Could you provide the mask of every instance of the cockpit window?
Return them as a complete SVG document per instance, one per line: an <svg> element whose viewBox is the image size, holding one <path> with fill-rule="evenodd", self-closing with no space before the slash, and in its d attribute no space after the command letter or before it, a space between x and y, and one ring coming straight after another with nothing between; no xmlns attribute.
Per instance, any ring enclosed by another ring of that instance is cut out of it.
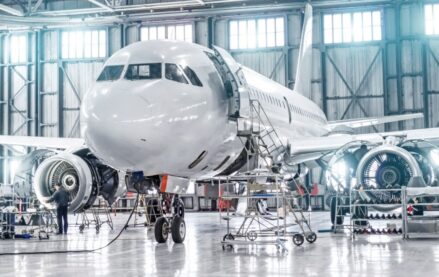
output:
<svg viewBox="0 0 439 277"><path fill-rule="evenodd" d="M186 66L182 68L184 69L183 70L186 75L192 84L193 85L201 87L203 86L201 82L196 74L190 67Z"/></svg>
<svg viewBox="0 0 439 277"><path fill-rule="evenodd" d="M123 65L108 65L110 66L106 66L101 73L98 78L97 81L111 81L118 80L120 77L124 67Z"/></svg>
<svg viewBox="0 0 439 277"><path fill-rule="evenodd" d="M178 82L188 84L188 81L186 80L182 71L176 64L170 64L166 63L165 70L165 75L166 79L172 80Z"/></svg>
<svg viewBox="0 0 439 277"><path fill-rule="evenodd" d="M156 79L161 79L162 77L162 73L161 71L162 67L161 63L153 63L149 64L141 64L129 65L129 66L125 75L125 79L132 80Z"/></svg>

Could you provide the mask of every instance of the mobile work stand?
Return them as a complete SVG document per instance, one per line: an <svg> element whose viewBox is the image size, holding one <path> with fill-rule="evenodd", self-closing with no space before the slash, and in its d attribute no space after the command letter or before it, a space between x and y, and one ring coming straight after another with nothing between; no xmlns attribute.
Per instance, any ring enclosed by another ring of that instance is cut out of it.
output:
<svg viewBox="0 0 439 277"><path fill-rule="evenodd" d="M246 175L234 176L216 177L215 180L219 182L220 200L238 201L237 208L233 214L231 207L227 207L225 216L220 209L220 218L226 221L226 233L222 239L222 243L223 249L231 249L235 246L240 245L276 245L277 249L287 250L285 243L290 237L294 244L298 246L302 245L305 239L312 244L318 238L312 230L309 222L303 212L295 202L297 202L281 179L281 176L276 174L257 174L251 173ZM272 213L268 211L266 201L275 201L276 205L276 212ZM242 220L237 229L231 227L231 220ZM292 231L292 226L298 226L300 231ZM244 190L240 192L237 186L244 186ZM242 211L239 210L244 207Z"/></svg>

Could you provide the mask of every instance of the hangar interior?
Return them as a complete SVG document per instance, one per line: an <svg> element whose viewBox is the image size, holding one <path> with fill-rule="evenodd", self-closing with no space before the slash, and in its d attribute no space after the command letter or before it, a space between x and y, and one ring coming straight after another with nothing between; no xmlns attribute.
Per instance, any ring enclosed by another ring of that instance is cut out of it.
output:
<svg viewBox="0 0 439 277"><path fill-rule="evenodd" d="M0 129L2 134L76 137L80 137L79 109L82 97L91 83L100 71L105 60L119 49L131 43L148 38L148 29L154 37L158 27L159 36L176 35L164 32L163 26L168 29L184 28L182 38L205 46L217 45L229 50L237 61L290 88L294 86L298 50L300 43L303 13L301 0L271 5L251 5L253 1L221 1L217 4L213 1L206 1L206 5L176 3L171 5L167 1L146 3L134 3L124 19L116 19L111 14L98 10L103 8L86 1L43 1L41 5L31 4L31 10L36 7L35 16L43 16L47 14L85 18L66 24L62 19L39 23L31 18L21 21L10 14L3 12L0 45L2 50L1 61L1 109L2 119ZM437 98L438 85L435 80L438 65L435 29L431 31L433 35L425 35L424 11L426 3L417 1L314 1L313 66L312 95L306 95L320 106L331 120L421 112L425 115L424 119L398 123L377 127L378 131L408 128L435 127L438 123ZM379 38L359 43L352 38L343 43L343 36L325 44L323 17L365 11L378 11ZM231 46L229 25L259 18L282 19L284 38L272 47ZM9 183L11 169L14 152L9 149L3 149L1 179L3 183ZM20 10L15 1L3 4ZM81 40L88 40L89 46L80 47ZM99 16L90 16L99 12Z"/></svg>
<svg viewBox="0 0 439 277"><path fill-rule="evenodd" d="M159 39L170 39L196 43L210 48L214 45L224 48L241 64L289 88L294 88L304 19L304 6L308 1L313 7L312 74L312 90L306 97L314 101L325 113L329 121L419 113L423 113L423 118L360 128L357 133L369 133L439 127L439 83L436 79L439 71L439 1L363 0L266 1L252 0L179 0L173 1L139 0L6 0L0 2L0 135L79 138L81 134L80 109L83 97L100 73L106 60L119 50L135 42ZM147 231L134 232L132 241L127 240L115 247L114 257L120 272L147 272L162 276L179 275L183 276L206 275L210 268L214 269L212 277L239 274L258 275L258 259L262 256L268 264L260 267L269 274L281 276L294 272L312 276L330 267L330 274L337 276L376 273L407 276L402 269L416 269L419 274L434 273L435 265L422 270L424 264L435 259L437 250L426 241L407 244L398 238L379 237L356 245L344 236L321 235L323 240L304 250L293 249L288 256L274 253L268 248L262 254L253 249L225 255L219 243L217 226L202 223L218 221L215 214L188 213L188 237L184 247L168 244L166 249L157 246ZM31 175L14 181L20 158L34 150L30 147L0 146L0 189L18 183L29 189L33 180ZM309 186L317 185L313 208L327 211L312 213L315 229L329 228L327 180L324 170L314 168L304 181ZM219 203L207 191L195 186L189 194L181 196L188 211L216 210ZM78 238L49 241L48 249L82 249L90 241L100 241L104 229L98 239L92 231ZM118 270L108 263L113 258L93 256L80 271L93 270L93 263L101 263L109 267L95 269L95 275L115 274ZM4 243L5 250L16 252L26 249L26 242ZM120 206L130 210L136 197L128 196L120 199ZM50 255L45 258L46 263L68 264ZM324 259L326 250L332 257L328 260L318 264L311 255ZM402 256L398 268L392 267L395 252ZM367 252L364 264L351 253ZM33 272L31 268L15 266L15 270L24 274ZM37 264L38 258L32 257L29 264L41 269L47 268ZM125 218L115 217L115 226L123 226ZM130 262L123 258L124 251L135 257ZM342 264L340 256L349 256L346 268ZM410 260L412 253L427 252ZM222 256L221 264L215 264L216 255ZM205 253L209 253L204 263L199 261ZM103 241L111 238L114 231L110 231ZM75 273L69 263L67 274ZM55 267L54 272L62 272L62 267ZM39 245L33 245L31 250L38 251ZM11 259L1 259L3 266ZM13 276L15 272L5 272L0 273ZM208 233L207 237L199 236L204 232ZM196 270L189 265L197 263Z"/></svg>

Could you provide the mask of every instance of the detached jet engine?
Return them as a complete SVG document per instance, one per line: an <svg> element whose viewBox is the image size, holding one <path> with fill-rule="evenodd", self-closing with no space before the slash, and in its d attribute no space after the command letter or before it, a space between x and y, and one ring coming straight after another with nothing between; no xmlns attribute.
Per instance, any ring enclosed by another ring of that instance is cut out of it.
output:
<svg viewBox="0 0 439 277"><path fill-rule="evenodd" d="M374 209L382 211L387 211L392 208L389 206L380 206L380 204L389 204L398 202L400 198L399 192L391 191L388 189L398 189L403 186L414 187L437 186L437 180L435 166L439 159L439 152L437 148L430 145L424 146L422 141L410 141L400 142L396 138L388 137L383 145L375 145L365 142L354 142L345 146L336 153L331 159L328 164L329 169L327 173L328 181L334 190L343 195L349 195L350 186L354 186L358 188L361 187L368 191L359 192L359 199L369 204L375 204ZM339 209L336 212L336 205L349 205L348 200L344 200L340 198L333 197L331 200L331 220L334 224L337 213L337 224L342 224L343 220L340 215L346 214L349 209ZM366 211L354 211L354 213L363 213Z"/></svg>

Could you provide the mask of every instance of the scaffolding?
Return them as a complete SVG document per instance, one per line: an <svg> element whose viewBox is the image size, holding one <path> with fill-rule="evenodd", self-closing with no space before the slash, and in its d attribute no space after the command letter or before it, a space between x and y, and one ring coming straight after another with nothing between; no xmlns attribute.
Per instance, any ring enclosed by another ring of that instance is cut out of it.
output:
<svg viewBox="0 0 439 277"><path fill-rule="evenodd" d="M297 197L292 194L279 174L257 173L250 173L237 176L226 176L213 178L219 182L220 200L227 200L238 199L237 207L227 207L224 215L220 209L220 218L226 221L226 233L223 237L222 244L224 250L231 249L235 246L240 245L274 245L280 250L287 250L285 243L290 237L295 245L300 246L306 239L309 243L313 243L317 238L316 234L312 231L310 223L310 217L306 217L302 209L297 204ZM266 200L273 199L276 203L276 211L272 212L267 209ZM241 220L240 224L234 227L231 223L233 219ZM240 190L238 186L245 186L244 191Z"/></svg>

